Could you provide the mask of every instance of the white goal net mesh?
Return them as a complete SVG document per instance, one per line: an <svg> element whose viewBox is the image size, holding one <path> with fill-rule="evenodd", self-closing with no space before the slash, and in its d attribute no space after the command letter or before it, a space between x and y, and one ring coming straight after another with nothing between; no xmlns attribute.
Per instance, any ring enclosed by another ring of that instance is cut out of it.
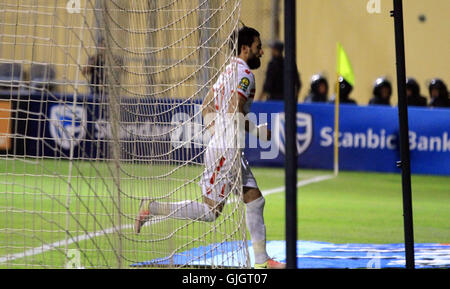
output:
<svg viewBox="0 0 450 289"><path fill-rule="evenodd" d="M244 210L241 200L241 177L236 177L231 185L233 190L220 217L212 222L176 219L169 216L154 217L144 225L140 234L134 232L133 227L141 199L152 199L160 202L203 201L198 183L204 169L203 160L205 127L202 120L201 102L235 53L236 43L229 38L237 30L240 8L240 0L67 0L2 0L0 7L0 268L43 267L125 268L147 266L249 267ZM231 169L236 176L240 175L240 157L237 149Z"/></svg>

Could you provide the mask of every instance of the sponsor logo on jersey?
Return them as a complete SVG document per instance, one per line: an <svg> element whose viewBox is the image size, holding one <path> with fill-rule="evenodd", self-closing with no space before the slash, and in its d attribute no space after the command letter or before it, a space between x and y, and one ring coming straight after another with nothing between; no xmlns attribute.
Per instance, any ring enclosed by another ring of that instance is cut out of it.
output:
<svg viewBox="0 0 450 289"><path fill-rule="evenodd" d="M240 82L238 86L238 89L245 91L247 91L248 87L249 87L250 83L249 79L247 77L243 77Z"/></svg>

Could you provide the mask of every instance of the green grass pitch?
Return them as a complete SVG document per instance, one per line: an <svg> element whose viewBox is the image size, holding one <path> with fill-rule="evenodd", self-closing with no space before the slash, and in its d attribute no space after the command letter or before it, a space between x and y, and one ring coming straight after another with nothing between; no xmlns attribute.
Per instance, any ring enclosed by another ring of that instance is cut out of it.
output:
<svg viewBox="0 0 450 289"><path fill-rule="evenodd" d="M94 177L98 174L107 175L114 168L99 162L96 167L78 160L73 169L73 176L84 176L74 179L72 190L86 192L79 202L71 202L69 206L75 215L68 219L63 208L67 201L67 178L68 162L60 160L40 160L38 165L32 161L0 160L0 261L3 256L24 252L24 246L28 249L63 240L67 234L78 235L82 228L95 232L106 228L113 223L107 209L113 207L109 197L114 194L114 179L99 180ZM340 172L338 177L303 186L298 189L298 239L342 243L403 243L403 230L401 176L397 174L390 174L355 172ZM419 243L450 243L450 177L412 175L415 241ZM266 195L265 217L268 240L281 240L285 239L284 213L284 192ZM117 239L99 235L96 239L80 240L80 247L89 258L92 266L96 264L113 263L116 256L111 248L117 245ZM60 243L52 249L8 262L0 263L0 267L45 267L49 265L63 268L65 259L61 257L65 246ZM255 168L253 172L262 191L284 186L284 173L282 168ZM125 247L125 261L145 258L136 251L166 251L171 245L169 240L159 248L145 246L145 235L135 240L133 248ZM124 166L122 185L131 198L144 196L147 184L138 180L127 179L127 165ZM139 202L133 199L122 207L125 222L131 223ZM191 169L191 175L173 173L171 182L174 186L182 184L186 177L191 178L201 174L201 167ZM332 173L327 171L299 169L299 181ZM161 168L150 168L144 165L130 166L134 174L147 175L152 173L152 169L161 174ZM180 226L184 221L174 220L158 227L162 234ZM195 234L204 234L202 241L209 240L210 236L205 233L209 227L200 224L195 227ZM190 187L200 196L200 191L194 181ZM95 225L90 219L94 214L98 221ZM191 242L186 249L196 246L197 242ZM63 231L69 219L69 232ZM75 248L73 243L67 248Z"/></svg>
<svg viewBox="0 0 450 289"><path fill-rule="evenodd" d="M403 228L401 176L397 174L367 173L360 172L340 172L337 178L310 184L298 189L298 239L343 243L400 243L404 241ZM412 182L413 213L415 242L422 243L450 243L450 177L413 175ZM279 240L284 239L284 193L270 195L266 197L265 219L267 224L268 239ZM255 168L254 171L262 188L267 188L271 185L283 185L282 178L270 178L269 176L277 173L282 174L280 170L276 170ZM299 170L299 179L307 178L309 174L316 174L320 172Z"/></svg>

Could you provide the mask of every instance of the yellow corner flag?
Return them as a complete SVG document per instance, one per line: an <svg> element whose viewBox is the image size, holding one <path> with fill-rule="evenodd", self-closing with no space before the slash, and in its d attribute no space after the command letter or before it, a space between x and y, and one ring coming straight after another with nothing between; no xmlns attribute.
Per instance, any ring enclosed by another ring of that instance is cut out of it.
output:
<svg viewBox="0 0 450 289"><path fill-rule="evenodd" d="M334 175L338 177L339 169L339 154L338 143L339 137L338 139L339 131L339 105L340 99L339 90L340 92L339 85L339 76L342 76L350 85L354 86L354 73L347 55L342 46L338 41L337 46L337 74L336 85L335 108L335 113L334 144Z"/></svg>
<svg viewBox="0 0 450 289"><path fill-rule="evenodd" d="M348 57L341 44L338 41L337 46L337 74L343 77L347 82L353 86L355 81L353 70L350 62Z"/></svg>

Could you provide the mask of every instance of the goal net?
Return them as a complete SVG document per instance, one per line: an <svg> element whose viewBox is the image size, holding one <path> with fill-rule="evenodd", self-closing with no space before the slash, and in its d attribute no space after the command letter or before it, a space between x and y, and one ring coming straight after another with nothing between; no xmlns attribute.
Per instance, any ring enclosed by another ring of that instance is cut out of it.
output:
<svg viewBox="0 0 450 289"><path fill-rule="evenodd" d="M241 179L237 177L231 183L233 190L220 217L213 222L177 219L170 215L151 218L143 227L140 234L134 233L133 226L142 198L162 202L203 201L198 183L204 169L203 158L206 130L201 113L201 102L235 53L236 43L229 38L237 30L240 8L240 0L113 0L109 1L91 0L50 1L2 0L0 7L0 267L13 268L27 267L74 268L126 268L144 266L249 267L244 208L241 201ZM240 156L236 151L231 169L236 176L240 176Z"/></svg>

